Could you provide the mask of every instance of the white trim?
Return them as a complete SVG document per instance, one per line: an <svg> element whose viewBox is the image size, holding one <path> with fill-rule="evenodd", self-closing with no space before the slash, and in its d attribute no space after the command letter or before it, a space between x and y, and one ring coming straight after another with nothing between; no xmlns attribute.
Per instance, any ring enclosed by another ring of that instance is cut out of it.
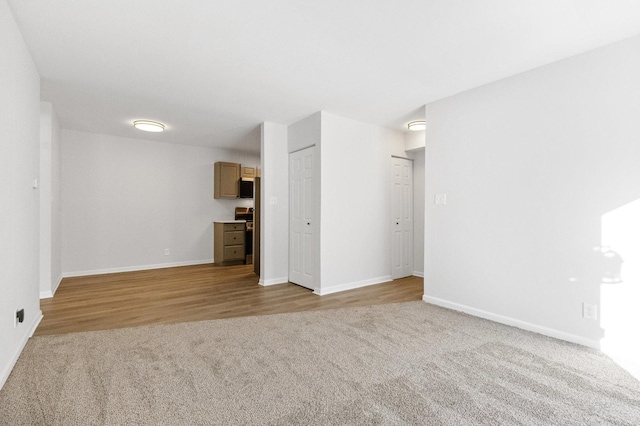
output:
<svg viewBox="0 0 640 426"><path fill-rule="evenodd" d="M43 318L42 311L38 310L38 317L34 321L31 326L28 333L22 340L19 345L18 349L10 360L5 368L0 375L0 389L2 389L15 365L26 345L28 341L33 335L36 329Z"/></svg>
<svg viewBox="0 0 640 426"><path fill-rule="evenodd" d="M458 311L489 320L547 336L589 347L595 349L600 350L600 342L585 338L580 336L549 328L536 324L501 315L464 305L438 298L423 295L423 301L432 304Z"/></svg>
<svg viewBox="0 0 640 426"><path fill-rule="evenodd" d="M347 283L319 289L314 290L314 293L320 295L320 296L334 293L349 290L368 286L382 283L392 281L392 279L390 275L384 276L361 281L357 282Z"/></svg>
<svg viewBox="0 0 640 426"><path fill-rule="evenodd" d="M413 276L424 278L424 272L417 271L413 271Z"/></svg>
<svg viewBox="0 0 640 426"><path fill-rule="evenodd" d="M83 271L67 272L63 273L63 278L78 277L82 276L97 275L116 273L158 269L183 266L188 266L212 263L212 259L206 259L204 260L190 261L167 263L161 264L143 265L115 268L111 268L95 270Z"/></svg>
<svg viewBox="0 0 640 426"><path fill-rule="evenodd" d="M260 277L258 284L262 286L268 286L288 283L288 277L281 277L277 278L265 280L261 279Z"/></svg>
<svg viewBox="0 0 640 426"><path fill-rule="evenodd" d="M35 332L38 326L43 318L43 315L41 310L38 310L38 316L34 322L29 332L28 337L29 338L31 338Z"/></svg>
<svg viewBox="0 0 640 426"><path fill-rule="evenodd" d="M62 274L58 277L57 281L51 290L41 291L40 294L40 299L52 298L57 290L63 278Z"/></svg>
<svg viewBox="0 0 640 426"><path fill-rule="evenodd" d="M63 275L61 273L57 280L56 284L53 286L52 291L52 298L53 296L57 290L63 279Z"/></svg>

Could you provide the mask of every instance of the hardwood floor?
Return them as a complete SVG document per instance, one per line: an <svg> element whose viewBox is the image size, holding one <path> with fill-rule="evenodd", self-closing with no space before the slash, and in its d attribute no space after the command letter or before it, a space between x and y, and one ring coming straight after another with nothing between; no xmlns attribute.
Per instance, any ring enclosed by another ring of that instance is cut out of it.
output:
<svg viewBox="0 0 640 426"><path fill-rule="evenodd" d="M423 293L423 278L410 277L390 282L318 297L309 290L290 283L265 287L257 285L258 277L254 274L252 265L222 267L211 264L63 279L54 298L41 300L41 307L44 317L34 335L56 334L204 320L358 306L421 300Z"/></svg>

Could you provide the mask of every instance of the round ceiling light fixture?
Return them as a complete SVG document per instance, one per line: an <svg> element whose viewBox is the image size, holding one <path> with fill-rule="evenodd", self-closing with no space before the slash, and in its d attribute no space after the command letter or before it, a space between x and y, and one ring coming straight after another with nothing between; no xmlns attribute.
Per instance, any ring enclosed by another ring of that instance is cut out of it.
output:
<svg viewBox="0 0 640 426"><path fill-rule="evenodd" d="M153 121L147 120L137 120L133 122L134 127L140 130L148 132L161 132L165 130L165 125L161 123Z"/></svg>
<svg viewBox="0 0 640 426"><path fill-rule="evenodd" d="M426 128L426 121L422 120L417 120L408 123L408 129L412 131L416 131L425 130Z"/></svg>

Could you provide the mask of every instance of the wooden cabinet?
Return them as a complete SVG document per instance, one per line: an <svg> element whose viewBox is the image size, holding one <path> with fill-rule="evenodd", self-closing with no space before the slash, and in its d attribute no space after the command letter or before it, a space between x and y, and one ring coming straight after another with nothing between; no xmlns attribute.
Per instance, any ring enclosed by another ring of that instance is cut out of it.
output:
<svg viewBox="0 0 640 426"><path fill-rule="evenodd" d="M241 166L241 177L247 179L252 179L256 177L256 168L252 167Z"/></svg>
<svg viewBox="0 0 640 426"><path fill-rule="evenodd" d="M255 179L254 207L253 228L253 250L252 259L254 266L254 273L260 277L260 234L261 226L260 228L261 216L261 177L257 176Z"/></svg>
<svg viewBox="0 0 640 426"><path fill-rule="evenodd" d="M216 162L214 165L214 199L223 198L239 198L240 164L236 163L222 162Z"/></svg>
<svg viewBox="0 0 640 426"><path fill-rule="evenodd" d="M226 265L241 264L245 262L245 221L239 222L231 221L229 222L214 222L214 263L222 265Z"/></svg>

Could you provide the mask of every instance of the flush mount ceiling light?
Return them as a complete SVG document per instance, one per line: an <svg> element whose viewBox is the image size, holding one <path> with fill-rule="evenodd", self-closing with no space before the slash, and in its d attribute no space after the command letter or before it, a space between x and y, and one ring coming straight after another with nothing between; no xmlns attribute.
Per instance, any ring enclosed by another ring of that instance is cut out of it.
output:
<svg viewBox="0 0 640 426"><path fill-rule="evenodd" d="M426 121L422 120L416 120L418 121L413 121L408 123L408 129L412 131L416 131L425 130L426 128Z"/></svg>
<svg viewBox="0 0 640 426"><path fill-rule="evenodd" d="M133 122L134 127L140 130L150 132L161 132L165 130L165 125L161 123L153 121L147 120L137 120Z"/></svg>

